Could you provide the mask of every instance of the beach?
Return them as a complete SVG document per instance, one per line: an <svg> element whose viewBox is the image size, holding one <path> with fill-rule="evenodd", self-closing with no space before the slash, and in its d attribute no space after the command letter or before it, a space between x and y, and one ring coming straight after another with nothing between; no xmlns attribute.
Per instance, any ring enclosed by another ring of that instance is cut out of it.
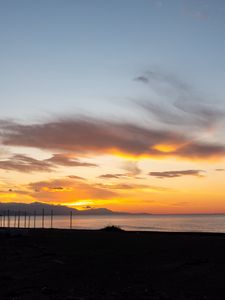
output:
<svg viewBox="0 0 225 300"><path fill-rule="evenodd" d="M37 299L80 300L103 299L187 299L224 299L225 293L225 234L189 233L138 232L88 230L31 229L7 230L2 229L0 233L0 299L14 300Z"/></svg>

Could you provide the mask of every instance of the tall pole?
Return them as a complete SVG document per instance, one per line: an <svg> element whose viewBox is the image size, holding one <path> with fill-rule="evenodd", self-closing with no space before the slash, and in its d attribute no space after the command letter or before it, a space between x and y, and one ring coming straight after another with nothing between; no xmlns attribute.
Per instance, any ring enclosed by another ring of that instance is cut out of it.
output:
<svg viewBox="0 0 225 300"><path fill-rule="evenodd" d="M20 211L18 211L18 228L20 228Z"/></svg>
<svg viewBox="0 0 225 300"><path fill-rule="evenodd" d="M44 212L44 207L42 210L42 230L44 227L44 215L45 217Z"/></svg>
<svg viewBox="0 0 225 300"><path fill-rule="evenodd" d="M33 226L35 230L36 227L36 211L34 211L34 223Z"/></svg>
<svg viewBox="0 0 225 300"><path fill-rule="evenodd" d="M5 211L3 211L3 227L5 227Z"/></svg>
<svg viewBox="0 0 225 300"><path fill-rule="evenodd" d="M70 229L72 229L72 211L70 211Z"/></svg>
<svg viewBox="0 0 225 300"><path fill-rule="evenodd" d="M24 228L26 228L26 219L27 215L25 210L24 215Z"/></svg>
<svg viewBox="0 0 225 300"><path fill-rule="evenodd" d="M10 213L8 209L7 211L7 226L9 229L10 225Z"/></svg>
<svg viewBox="0 0 225 300"><path fill-rule="evenodd" d="M16 221L17 217L16 219L17 215L15 210L14 221L14 228L16 228Z"/></svg>
<svg viewBox="0 0 225 300"><path fill-rule="evenodd" d="M30 228L30 215L29 213L28 220L28 228Z"/></svg>
<svg viewBox="0 0 225 300"><path fill-rule="evenodd" d="M52 230L53 227L53 210L51 210L51 219L50 226Z"/></svg>

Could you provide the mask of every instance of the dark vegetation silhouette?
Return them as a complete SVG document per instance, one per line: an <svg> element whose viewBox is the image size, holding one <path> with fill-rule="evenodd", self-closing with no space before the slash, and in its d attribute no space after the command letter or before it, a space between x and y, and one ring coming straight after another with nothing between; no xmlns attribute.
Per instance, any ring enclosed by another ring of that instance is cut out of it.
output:
<svg viewBox="0 0 225 300"><path fill-rule="evenodd" d="M112 232L123 232L124 230L118 226L113 225L111 226L107 226L101 229L101 231Z"/></svg>

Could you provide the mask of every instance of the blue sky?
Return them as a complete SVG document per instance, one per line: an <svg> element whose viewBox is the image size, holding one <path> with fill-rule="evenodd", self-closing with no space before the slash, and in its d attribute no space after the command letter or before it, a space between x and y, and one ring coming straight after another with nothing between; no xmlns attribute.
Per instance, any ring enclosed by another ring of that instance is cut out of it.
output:
<svg viewBox="0 0 225 300"><path fill-rule="evenodd" d="M212 98L212 101L224 101L225 50L225 1L172 0L110 1L97 0L93 1L70 1L45 0L37 1L30 0L12 1L0 0L0 63L1 67L0 82L1 118L10 117L24 119L47 117L53 114L84 113L126 115L127 111L128 100L146 96L148 92L138 85L133 79L152 69L170 73ZM136 112L130 107L130 116Z"/></svg>

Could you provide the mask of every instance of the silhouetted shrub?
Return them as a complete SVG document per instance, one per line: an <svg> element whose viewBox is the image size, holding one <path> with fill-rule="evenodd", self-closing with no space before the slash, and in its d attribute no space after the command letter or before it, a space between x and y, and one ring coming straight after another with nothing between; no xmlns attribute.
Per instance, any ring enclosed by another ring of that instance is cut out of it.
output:
<svg viewBox="0 0 225 300"><path fill-rule="evenodd" d="M123 229L118 226L117 226L111 225L113 226L107 226L101 229L103 231L116 232L120 232L125 231Z"/></svg>

